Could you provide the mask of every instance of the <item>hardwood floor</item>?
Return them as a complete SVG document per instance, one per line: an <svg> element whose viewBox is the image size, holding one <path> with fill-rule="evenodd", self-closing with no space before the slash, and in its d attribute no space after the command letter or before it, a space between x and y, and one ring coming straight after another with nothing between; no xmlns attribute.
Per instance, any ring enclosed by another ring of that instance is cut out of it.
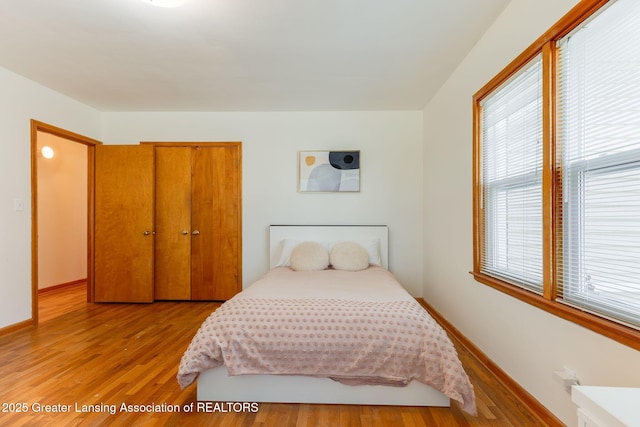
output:
<svg viewBox="0 0 640 427"><path fill-rule="evenodd" d="M85 307L87 298L86 282L81 282L74 285L40 293L38 297L39 303L39 323L46 322L55 318Z"/></svg>
<svg viewBox="0 0 640 427"><path fill-rule="evenodd" d="M185 412L184 408L197 400L195 386L180 390L175 379L177 366L181 356L199 325L219 304L207 302L158 302L151 304L86 304L83 288L77 288L75 294L67 290L44 294L40 297L41 321L39 326L18 331L0 337L0 426L44 425L93 426L97 425L194 426L369 426L539 426L544 424L499 383L473 356L456 343L460 357L475 387L479 415L475 418L463 412L455 401L450 408L286 404L260 404L247 411L234 412L242 405L219 404L216 412ZM144 408L127 412L123 405L159 405L160 412L141 412ZM174 413L167 411L175 405L178 409ZM68 311L55 308L67 305Z"/></svg>

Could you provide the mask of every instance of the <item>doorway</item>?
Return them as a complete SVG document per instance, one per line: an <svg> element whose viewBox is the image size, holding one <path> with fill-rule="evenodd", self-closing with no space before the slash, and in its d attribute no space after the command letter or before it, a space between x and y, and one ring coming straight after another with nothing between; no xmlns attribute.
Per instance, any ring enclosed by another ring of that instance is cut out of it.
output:
<svg viewBox="0 0 640 427"><path fill-rule="evenodd" d="M92 261L93 235L93 162L95 146L101 142L42 122L31 120L31 155L32 187L31 191L32 213L32 317L34 325L39 323L39 295L42 289L64 288L74 286L83 286L87 289L78 295L86 294L86 302L93 302L93 265ZM53 150L53 158L45 159L42 149L45 145ZM66 255L58 257L54 256L57 251ZM63 190L66 185L69 191ZM59 158L54 161L56 154Z"/></svg>

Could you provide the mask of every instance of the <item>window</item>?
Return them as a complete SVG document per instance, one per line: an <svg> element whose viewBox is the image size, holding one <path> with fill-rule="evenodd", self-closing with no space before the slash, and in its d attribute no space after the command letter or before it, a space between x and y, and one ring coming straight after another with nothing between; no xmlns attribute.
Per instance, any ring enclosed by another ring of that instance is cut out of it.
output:
<svg viewBox="0 0 640 427"><path fill-rule="evenodd" d="M474 96L474 275L476 279L530 303L640 349L640 3L636 0L591 0L582 2Z"/></svg>
<svg viewBox="0 0 640 427"><path fill-rule="evenodd" d="M484 226L484 244L481 271L542 294L542 154L542 102L541 57L538 56L518 75L482 101L482 135Z"/></svg>

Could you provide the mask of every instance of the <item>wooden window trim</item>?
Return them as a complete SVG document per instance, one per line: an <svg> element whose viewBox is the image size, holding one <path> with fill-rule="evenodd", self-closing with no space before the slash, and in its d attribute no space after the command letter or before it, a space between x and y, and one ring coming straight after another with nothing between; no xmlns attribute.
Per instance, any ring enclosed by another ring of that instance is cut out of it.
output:
<svg viewBox="0 0 640 427"><path fill-rule="evenodd" d="M544 45L558 40L573 30L598 10L611 0L582 0L548 30L527 48L485 85L473 96L474 104L478 103L504 82L516 73L534 57L543 51Z"/></svg>
<svg viewBox="0 0 640 427"><path fill-rule="evenodd" d="M637 350L640 350L640 331L624 325L556 301L557 291L556 272L561 258L556 259L556 244L562 235L561 225L556 219L561 200L559 184L561 177L560 167L556 163L556 65L557 61L556 42L574 29L611 0L582 0L564 16L485 85L473 97L473 231L473 269L471 273L477 281L559 317L575 323ZM481 173L481 118L482 112L481 101L525 66L538 54L542 54L543 62L543 251L543 295L537 294L481 272L482 244L484 233L484 210L481 204L483 199Z"/></svg>
<svg viewBox="0 0 640 427"><path fill-rule="evenodd" d="M555 301L551 301L539 295L482 273L471 272L475 280L531 305L564 319L572 322L598 333L608 337L620 343L640 351L640 332L632 328L574 308Z"/></svg>

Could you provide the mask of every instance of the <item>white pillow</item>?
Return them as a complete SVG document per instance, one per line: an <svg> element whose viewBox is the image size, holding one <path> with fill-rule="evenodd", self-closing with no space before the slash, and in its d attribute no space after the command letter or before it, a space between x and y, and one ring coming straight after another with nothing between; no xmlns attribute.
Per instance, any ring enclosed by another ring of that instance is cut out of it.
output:
<svg viewBox="0 0 640 427"><path fill-rule="evenodd" d="M329 254L330 264L337 270L358 271L363 270L369 267L369 254L363 246L355 242L342 242L334 244Z"/></svg>
<svg viewBox="0 0 640 427"><path fill-rule="evenodd" d="M294 248L303 242L299 240L286 238L282 240L278 246L277 251L274 257L277 261L273 267L285 267L290 266L290 257L292 252Z"/></svg>
<svg viewBox="0 0 640 427"><path fill-rule="evenodd" d="M290 260L291 268L297 271L325 270L329 265L329 254L326 247L317 242L304 242L297 245L291 252Z"/></svg>
<svg viewBox="0 0 640 427"><path fill-rule="evenodd" d="M380 248L380 239L369 239L367 240L356 240L355 242L359 244L367 250L369 258L369 264L378 266L382 266L382 258Z"/></svg>

